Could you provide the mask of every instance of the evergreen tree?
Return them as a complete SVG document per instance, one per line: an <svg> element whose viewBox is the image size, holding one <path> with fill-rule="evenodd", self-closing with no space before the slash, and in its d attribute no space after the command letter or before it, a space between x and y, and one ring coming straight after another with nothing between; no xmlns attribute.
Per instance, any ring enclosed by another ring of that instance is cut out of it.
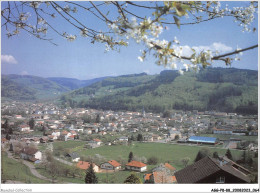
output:
<svg viewBox="0 0 260 193"><path fill-rule="evenodd" d="M163 113L163 118L170 118L171 116L171 112L168 110Z"/></svg>
<svg viewBox="0 0 260 193"><path fill-rule="evenodd" d="M203 157L202 153L199 151L197 154L196 158L195 158L194 162L196 162L202 159Z"/></svg>
<svg viewBox="0 0 260 193"><path fill-rule="evenodd" d="M101 119L99 114L97 114L96 119L96 123L100 123L100 121Z"/></svg>
<svg viewBox="0 0 260 193"><path fill-rule="evenodd" d="M9 124L7 118L5 122L3 125L3 127L5 131L5 133L8 133L9 131Z"/></svg>
<svg viewBox="0 0 260 193"><path fill-rule="evenodd" d="M33 130L35 126L35 121L32 117L29 122L30 129Z"/></svg>
<svg viewBox="0 0 260 193"><path fill-rule="evenodd" d="M242 164L243 162L245 164L246 163L246 159L247 155L246 157L246 151L243 151L241 157Z"/></svg>
<svg viewBox="0 0 260 193"><path fill-rule="evenodd" d="M129 176L128 176L124 182L126 184L142 184L142 182L140 178L136 176L137 175L133 173Z"/></svg>
<svg viewBox="0 0 260 193"><path fill-rule="evenodd" d="M218 153L216 152L213 153L213 158L214 158L218 159L219 157Z"/></svg>
<svg viewBox="0 0 260 193"><path fill-rule="evenodd" d="M225 155L228 159L233 160L233 159L230 149L228 149Z"/></svg>
<svg viewBox="0 0 260 193"><path fill-rule="evenodd" d="M196 162L205 157L210 155L210 152L208 148L203 148L200 150L199 151L194 161L195 162Z"/></svg>
<svg viewBox="0 0 260 193"><path fill-rule="evenodd" d="M6 139L9 140L11 139L11 137L7 132L6 137Z"/></svg>
<svg viewBox="0 0 260 193"><path fill-rule="evenodd" d="M133 152L130 152L128 158L128 162L131 162L133 159Z"/></svg>
<svg viewBox="0 0 260 193"><path fill-rule="evenodd" d="M90 165L91 166L87 169L85 179L85 183L88 184L96 184L98 183L98 179L96 175L95 174L93 167L93 163L91 161Z"/></svg>
<svg viewBox="0 0 260 193"><path fill-rule="evenodd" d="M138 134L137 139L137 141L143 141L143 137L142 134Z"/></svg>

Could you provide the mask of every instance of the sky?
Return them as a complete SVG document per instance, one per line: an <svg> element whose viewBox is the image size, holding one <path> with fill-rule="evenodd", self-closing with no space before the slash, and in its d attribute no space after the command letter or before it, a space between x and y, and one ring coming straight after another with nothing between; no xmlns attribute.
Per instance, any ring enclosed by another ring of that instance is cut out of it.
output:
<svg viewBox="0 0 260 193"><path fill-rule="evenodd" d="M1 28L1 74L8 74L33 75L43 77L62 77L75 78L83 80L107 76L114 76L145 72L149 74L156 74L166 69L155 64L156 59L151 54L144 62L140 62L137 57L141 55L140 50L144 48L142 44L138 44L131 40L128 47L122 47L120 52L113 51L105 52L105 45L99 43L91 44L89 39L80 36L79 31L57 16L54 24L58 29L62 29L72 34L76 34L79 37L73 42L69 42L65 39L56 35L52 32L48 30L48 35L54 38L54 42L59 45L56 46L46 41L40 40L29 35L25 32L21 32L18 36L7 38L5 28ZM179 29L174 25L169 26L169 28L162 33L161 38L171 40L176 36L184 48L195 47L198 49L209 48L221 50L224 53L232 51L238 48L245 48L254 45L258 43L258 28L255 33L241 32L242 28L232 21L234 20L229 17L214 20L194 25L183 26ZM232 63L232 67L246 69L258 70L258 49L254 49L243 53L240 61L236 61ZM83 12L79 12L78 15L82 21L87 22L89 26L93 26L102 30L104 27L96 18L84 18ZM226 4L237 6L242 5L247 2L221 2L222 6ZM215 62L212 67L225 67L224 62ZM252 25L258 26L257 16ZM1 3L2 8L6 6L6 2ZM144 11L142 14L149 14Z"/></svg>

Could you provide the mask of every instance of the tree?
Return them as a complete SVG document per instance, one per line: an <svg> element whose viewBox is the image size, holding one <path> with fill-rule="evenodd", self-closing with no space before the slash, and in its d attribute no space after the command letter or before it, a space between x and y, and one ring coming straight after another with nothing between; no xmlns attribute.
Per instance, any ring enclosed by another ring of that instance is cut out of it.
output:
<svg viewBox="0 0 260 193"><path fill-rule="evenodd" d="M35 121L32 117L29 122L30 129L33 130L35 126Z"/></svg>
<svg viewBox="0 0 260 193"><path fill-rule="evenodd" d="M241 155L241 159L242 163L244 163L245 165L247 157L246 152L245 150L244 150Z"/></svg>
<svg viewBox="0 0 260 193"><path fill-rule="evenodd" d="M100 119L100 114L97 114L95 122L98 123L100 123L101 117Z"/></svg>
<svg viewBox="0 0 260 193"><path fill-rule="evenodd" d="M12 139L11 138L11 136L7 133L5 138L8 140Z"/></svg>
<svg viewBox="0 0 260 193"><path fill-rule="evenodd" d="M106 47L106 51L113 50L118 50L123 46L128 46L130 38L139 43L144 43L144 48L141 55L137 58L142 61L146 58L147 54L153 54L156 59L156 64L170 67L176 69L178 62L181 62L183 67L189 69L197 69L201 66L205 67L211 65L213 61L221 61L228 65L238 58L230 57L245 51L258 47L258 45L253 45L243 49L238 48L234 51L221 54L212 49L198 50L190 48L191 55L182 54L182 47L177 38L166 40L160 37L164 29L171 29L168 27L173 25L184 30L183 25L197 25L204 22L210 22L223 17L232 17L237 24L242 27L242 31L255 32L257 26L253 26L252 23L257 16L258 1L247 2L243 7L229 7L221 6L221 2L211 1L194 1L190 2L172 1L154 1L149 3L137 2L112 2L98 3L90 1L85 3L68 1L62 2L45 1L47 2L31 1L33 2L7 2L2 4L1 17L2 15L2 27L8 37L17 36L21 30L39 39L51 42L56 45L53 41L53 33L46 33L51 30L60 37L73 41L77 39L77 35L70 34L63 29L57 27L55 21L59 18L64 20L66 24L73 26L82 37L89 38L92 43L103 43ZM88 18L94 17L104 24L91 26L88 22L83 22L81 16ZM184 71L180 70L181 74ZM73 103L73 101L68 102Z"/></svg>
<svg viewBox="0 0 260 193"><path fill-rule="evenodd" d="M195 162L196 162L205 157L210 155L210 152L208 148L202 148L202 149L198 151L200 152L198 152L196 157L194 161Z"/></svg>
<svg viewBox="0 0 260 193"><path fill-rule="evenodd" d="M9 133L9 124L8 119L6 119L2 127L4 128L5 133Z"/></svg>
<svg viewBox="0 0 260 193"><path fill-rule="evenodd" d="M129 176L128 176L124 182L126 184L142 184L142 182L140 178L136 176L137 175L133 173Z"/></svg>
<svg viewBox="0 0 260 193"><path fill-rule="evenodd" d="M218 152L214 152L213 154L213 158L214 158L218 159L219 157Z"/></svg>
<svg viewBox="0 0 260 193"><path fill-rule="evenodd" d="M156 165L158 162L158 158L154 156L153 156L149 158L147 162L149 165Z"/></svg>
<svg viewBox="0 0 260 193"><path fill-rule="evenodd" d="M133 133L130 138L131 141L134 141L135 139L133 135Z"/></svg>
<svg viewBox="0 0 260 193"><path fill-rule="evenodd" d="M60 175L60 168L56 161L54 160L53 160L49 162L48 165L47 169L49 174L50 174L52 181L52 183L54 183L56 178L57 178L58 175Z"/></svg>
<svg viewBox="0 0 260 193"><path fill-rule="evenodd" d="M98 179L94 171L93 167L93 163L91 162L89 167L86 171L85 182L87 184L96 184L98 183Z"/></svg>
<svg viewBox="0 0 260 193"><path fill-rule="evenodd" d="M181 159L182 164L183 162L183 164L185 168L188 164L190 160L190 158L188 157L184 157L186 158Z"/></svg>
<svg viewBox="0 0 260 193"><path fill-rule="evenodd" d="M137 141L143 141L143 137L142 134L138 134L137 137Z"/></svg>
<svg viewBox="0 0 260 193"><path fill-rule="evenodd" d="M172 113L168 110L163 113L163 118L170 118L171 114Z"/></svg>
<svg viewBox="0 0 260 193"><path fill-rule="evenodd" d="M179 138L179 135L175 135L174 140L179 140L180 136Z"/></svg>
<svg viewBox="0 0 260 193"><path fill-rule="evenodd" d="M233 160L233 159L230 149L228 149L225 155L228 159Z"/></svg>
<svg viewBox="0 0 260 193"><path fill-rule="evenodd" d="M133 152L130 152L128 158L128 162L131 162L133 159Z"/></svg>

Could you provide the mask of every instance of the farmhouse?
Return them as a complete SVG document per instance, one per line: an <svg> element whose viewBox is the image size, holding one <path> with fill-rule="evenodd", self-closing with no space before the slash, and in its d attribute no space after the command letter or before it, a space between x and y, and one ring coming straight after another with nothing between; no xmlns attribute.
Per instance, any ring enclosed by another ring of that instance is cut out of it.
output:
<svg viewBox="0 0 260 193"><path fill-rule="evenodd" d="M167 171L169 173L173 174L176 170L176 168L175 168L171 165L169 163L165 163L165 164L162 163L160 164L156 167L152 169L153 173L155 171Z"/></svg>
<svg viewBox="0 0 260 193"><path fill-rule="evenodd" d="M219 139L218 138L210 137L195 136L191 136L190 138L189 136L188 142L192 143L203 144L215 144L219 143Z"/></svg>
<svg viewBox="0 0 260 193"><path fill-rule="evenodd" d="M238 183L250 183L250 179L248 175L250 172L246 169L230 160L226 157L217 159L206 156L202 159L187 167L175 173L176 179L177 179L177 183L186 183L184 184L193 183L211 183L209 184L218 183L231 183L229 184Z"/></svg>
<svg viewBox="0 0 260 193"><path fill-rule="evenodd" d="M31 130L30 131L30 126L25 124L19 126L19 130L22 132L30 132Z"/></svg>
<svg viewBox="0 0 260 193"><path fill-rule="evenodd" d="M100 166L101 169L110 170L117 170L121 169L121 164L114 160L111 160L105 163L102 163Z"/></svg>
<svg viewBox="0 0 260 193"><path fill-rule="evenodd" d="M135 161L134 160L125 165L125 167L127 170L131 170L141 172L143 172L147 170L147 165L141 162Z"/></svg>
<svg viewBox="0 0 260 193"><path fill-rule="evenodd" d="M149 173L144 175L144 178L146 183L163 184L169 184L176 183L176 177L171 175L168 173L164 171L154 171L156 172Z"/></svg>
<svg viewBox="0 0 260 193"><path fill-rule="evenodd" d="M72 162L78 162L80 158L80 157L77 152L71 152L73 153L69 153L65 156L71 158Z"/></svg>
<svg viewBox="0 0 260 193"><path fill-rule="evenodd" d="M89 168L91 163L90 162L80 161L79 161L76 166L77 167L83 170L87 170ZM94 172L99 172L99 167L93 163L92 164Z"/></svg>
<svg viewBox="0 0 260 193"><path fill-rule="evenodd" d="M26 147L22 149L20 155L20 156L22 159L29 160L35 162L37 160L41 160L42 158L42 153L36 149L34 148L28 147Z"/></svg>

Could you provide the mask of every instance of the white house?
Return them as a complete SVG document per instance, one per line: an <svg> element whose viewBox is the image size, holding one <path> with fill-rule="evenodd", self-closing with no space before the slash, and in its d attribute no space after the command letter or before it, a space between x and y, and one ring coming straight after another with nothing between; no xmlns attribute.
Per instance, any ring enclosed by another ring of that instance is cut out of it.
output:
<svg viewBox="0 0 260 193"><path fill-rule="evenodd" d="M123 136L119 138L119 141L128 141L128 137Z"/></svg>
<svg viewBox="0 0 260 193"><path fill-rule="evenodd" d="M101 164L100 167L101 169L110 170L117 170L121 169L121 164L114 160L111 160L107 162Z"/></svg>
<svg viewBox="0 0 260 193"><path fill-rule="evenodd" d="M30 130L30 126L28 125L20 125L19 128L20 131L23 132L27 131L28 133Z"/></svg>
<svg viewBox="0 0 260 193"><path fill-rule="evenodd" d="M34 148L28 147L24 147L26 148L23 148L20 154L20 157L23 159L33 161L33 162L37 160L41 160L42 158L42 153L36 149Z"/></svg>
<svg viewBox="0 0 260 193"><path fill-rule="evenodd" d="M136 171L141 172L143 172L147 170L147 165L141 162L135 161L134 160L125 165L125 168L128 170Z"/></svg>
<svg viewBox="0 0 260 193"><path fill-rule="evenodd" d="M74 162L78 162L80 159L80 157L78 153L76 152L71 152L73 153L69 153L65 156L71 158L71 161Z"/></svg>

